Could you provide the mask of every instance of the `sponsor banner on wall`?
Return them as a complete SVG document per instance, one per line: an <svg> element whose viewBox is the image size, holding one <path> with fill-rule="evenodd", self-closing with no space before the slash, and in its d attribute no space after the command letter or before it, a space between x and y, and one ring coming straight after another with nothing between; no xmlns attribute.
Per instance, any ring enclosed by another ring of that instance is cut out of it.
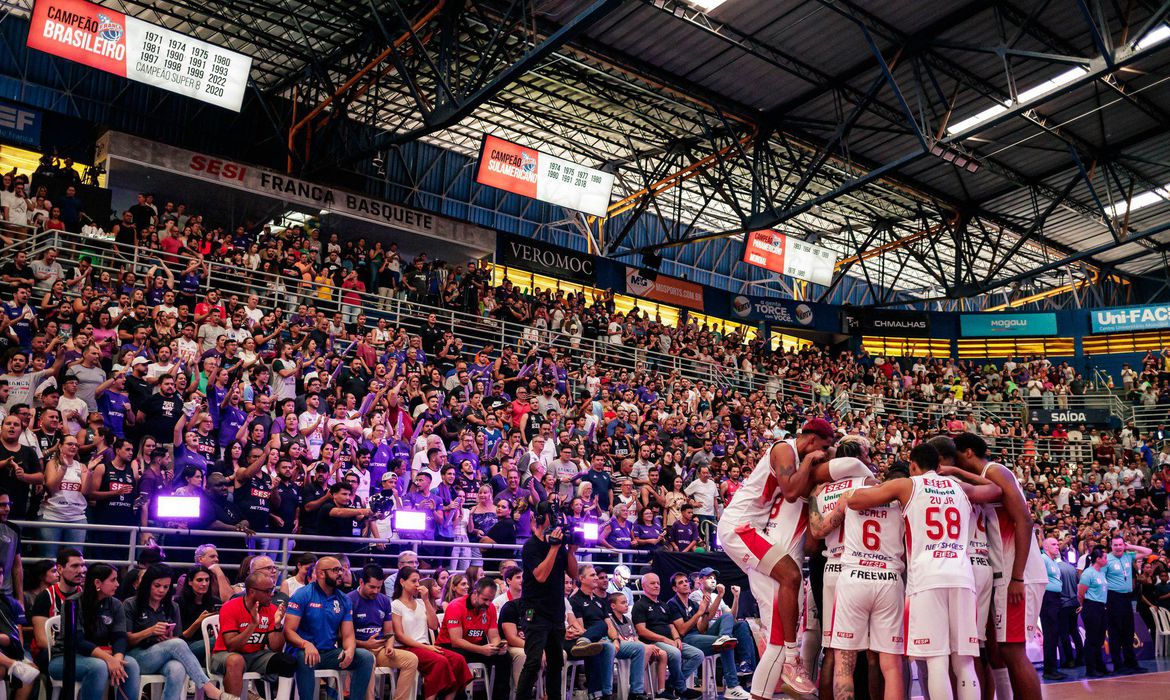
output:
<svg viewBox="0 0 1170 700"><path fill-rule="evenodd" d="M857 308L843 310L844 332L853 335L861 336L930 337L930 317L928 313L909 311L895 311Z"/></svg>
<svg viewBox="0 0 1170 700"><path fill-rule="evenodd" d="M81 0L37 0L32 13L27 46L113 74L235 111L240 110L251 67L250 57L135 18L105 7Z"/></svg>
<svg viewBox="0 0 1170 700"><path fill-rule="evenodd" d="M483 140L476 177L476 182L513 193L602 217L607 214L614 182L614 175L569 161L489 135Z"/></svg>
<svg viewBox="0 0 1170 700"><path fill-rule="evenodd" d="M500 232L497 236L497 263L560 279L570 280L585 284L594 284L596 277L596 258L592 255L538 241L530 238Z"/></svg>
<svg viewBox="0 0 1170 700"><path fill-rule="evenodd" d="M1153 330L1170 328L1170 303L1098 309L1090 312L1092 333L1104 333L1128 331Z"/></svg>
<svg viewBox="0 0 1170 700"><path fill-rule="evenodd" d="M738 319L769 322L773 324L797 327L812 328L817 325L821 325L815 305L808 302L744 295L735 295L732 300L732 314Z"/></svg>
<svg viewBox="0 0 1170 700"><path fill-rule="evenodd" d="M964 314L960 316L961 335L967 337L1030 336L1051 336L1057 334L1056 313L1004 314L988 314Z"/></svg>
<svg viewBox="0 0 1170 700"><path fill-rule="evenodd" d="M41 144L42 114L38 111L0 100L0 140L19 145L39 149Z"/></svg>
<svg viewBox="0 0 1170 700"><path fill-rule="evenodd" d="M110 159L127 161L210 182L304 206L314 211L322 211L400 230L443 239L472 248L485 255L495 252L495 233L486 229L337 188L318 184L254 166L182 149L117 132L107 132L99 141L98 152L107 154Z"/></svg>
<svg viewBox="0 0 1170 700"><path fill-rule="evenodd" d="M744 262L777 273L826 286L831 284L837 257L833 251L771 230L750 232L745 241Z"/></svg>
<svg viewBox="0 0 1170 700"><path fill-rule="evenodd" d="M703 285L662 275L652 271L630 267L626 267L626 293L642 298L700 311L704 310Z"/></svg>
<svg viewBox="0 0 1170 700"><path fill-rule="evenodd" d="M1061 424L1067 426L1073 425L1102 426L1111 424L1112 416L1109 410L1097 408L1073 408L1071 409L1031 409L1029 413L1031 423L1038 425L1046 424L1050 425Z"/></svg>

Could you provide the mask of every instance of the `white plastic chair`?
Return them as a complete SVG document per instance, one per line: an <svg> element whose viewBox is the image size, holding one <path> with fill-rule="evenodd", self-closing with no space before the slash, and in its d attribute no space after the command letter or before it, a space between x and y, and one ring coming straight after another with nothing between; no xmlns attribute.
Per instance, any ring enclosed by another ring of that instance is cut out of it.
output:
<svg viewBox="0 0 1170 700"><path fill-rule="evenodd" d="M1155 633L1155 648L1157 657L1163 657L1170 656L1170 611L1160 607L1154 607L1156 628Z"/></svg>
<svg viewBox="0 0 1170 700"><path fill-rule="evenodd" d="M579 671L583 671L584 665L583 659L566 659L562 672L562 691L561 696L567 700L571 698L576 686L576 679Z"/></svg>
<svg viewBox="0 0 1170 700"><path fill-rule="evenodd" d="M223 688L223 674L212 673L210 668L214 642L220 632L220 617L218 613L207 617L201 622L201 630L204 647L204 668L212 682ZM267 700L271 700L271 690L269 685L261 674L253 672L244 672L243 677L243 697L247 698L249 691L255 683L259 693Z"/></svg>
<svg viewBox="0 0 1170 700"><path fill-rule="evenodd" d="M467 693L469 698L474 696L474 687L477 682L483 683L486 697L491 698L492 690L494 686L494 669L489 670L485 664L476 662L469 662L468 666L472 674L472 678L467 687Z"/></svg>
<svg viewBox="0 0 1170 700"><path fill-rule="evenodd" d="M703 700L713 700L718 696L717 687L717 681L716 677L718 656L714 655L706 655L700 667L700 689L703 695Z"/></svg>

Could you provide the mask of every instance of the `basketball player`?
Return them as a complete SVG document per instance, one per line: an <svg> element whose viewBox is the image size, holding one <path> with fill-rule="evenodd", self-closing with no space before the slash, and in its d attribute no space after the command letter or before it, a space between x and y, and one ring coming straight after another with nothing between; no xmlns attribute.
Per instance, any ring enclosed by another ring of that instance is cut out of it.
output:
<svg viewBox="0 0 1170 700"><path fill-rule="evenodd" d="M826 560L823 572L822 587L823 594L818 605L821 612L822 647L825 651L819 678L819 697L825 700L833 699L833 679L834 655L830 646L830 624L833 617L836 584L841 570L841 553L844 548L841 526L843 513L833 517L841 496L868 483L877 484L870 474L864 476L850 476L817 486L812 493L813 506L809 511L809 531L813 538L824 540L824 556ZM837 467L836 471L847 471L845 460L858 462L869 472L869 443L863 436L847 435L839 441L834 450L835 457L830 462L830 469Z"/></svg>
<svg viewBox="0 0 1170 700"><path fill-rule="evenodd" d="M976 592L978 637L981 654L975 661L977 675L980 681L984 700L989 700L994 695L995 683L989 683L987 666L983 655L987 644L988 621L992 605L993 581L995 576L1001 576L1003 570L998 557L1000 549L999 545L992 547L987 535L987 520L995 517L993 506L987 504L972 504L972 516L967 553L972 565ZM956 468L957 453L953 439L945 435L938 435L926 441L938 450L940 457L940 473L947 474ZM967 472L954 475L961 479Z"/></svg>
<svg viewBox="0 0 1170 700"><path fill-rule="evenodd" d="M999 486L1003 493L1002 501L993 504L994 517L987 518L988 541L994 561L1001 562L998 572L1002 575L993 581L993 620L997 645L988 644L997 700L1012 700L1014 694L1019 694L1021 700L1041 700L1041 690L1038 675L1026 653L1026 642L1035 634L1047 578L1041 551L1033 532L1033 520L1023 492L1011 469L987 459L987 445L983 438L973 433L962 433L955 438L956 465L966 472L978 475Z"/></svg>
<svg viewBox="0 0 1170 700"><path fill-rule="evenodd" d="M801 567L807 523L807 497L819 473L822 481L830 479L827 449L837 440L832 424L822 419L813 419L804 424L797 438L775 442L766 452L748 478L738 489L720 517L717 532L723 551L747 573L750 589L759 606L761 623L768 629L767 645L757 664L750 692L755 700L770 700L781 681L795 694L806 695L816 690L800 660L797 638L798 596L803 581Z"/></svg>
<svg viewBox="0 0 1170 700"><path fill-rule="evenodd" d="M865 510L899 501L904 519L907 565L904 652L912 658L925 658L928 670L928 687L931 700L954 700L949 670L954 672L959 700L978 700L980 693L974 663L978 648L973 572L967 553L972 502L989 502L1000 497L1000 489L995 485L971 486L953 477L938 475L939 456L936 448L922 443L910 451L910 478L887 481L879 486L858 490L847 501L851 510Z"/></svg>
<svg viewBox="0 0 1170 700"><path fill-rule="evenodd" d="M905 570L902 515L899 503L854 511L848 505L854 494L850 493L838 502L837 510L841 513L843 538L841 559L842 569L836 588L836 603L828 642L835 651L833 693L835 700L852 700L854 696L853 670L860 650L876 652L885 687L881 695L885 700L902 700L904 693L902 654L905 646L904 625L905 602L902 575ZM886 472L886 481L909 478L909 473L904 464L896 464Z"/></svg>

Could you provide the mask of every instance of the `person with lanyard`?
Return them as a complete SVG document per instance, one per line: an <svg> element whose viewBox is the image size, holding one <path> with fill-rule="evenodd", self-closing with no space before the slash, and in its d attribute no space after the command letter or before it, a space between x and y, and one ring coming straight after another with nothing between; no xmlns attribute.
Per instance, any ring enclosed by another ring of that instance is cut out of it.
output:
<svg viewBox="0 0 1170 700"><path fill-rule="evenodd" d="M414 700L419 662L418 657L404 650L393 648L392 601L382 590L387 576L377 564L368 564L362 569L361 582L358 588L347 594L352 604L357 646L374 654L377 667L398 669L396 690L392 700Z"/></svg>
<svg viewBox="0 0 1170 700"><path fill-rule="evenodd" d="M1062 587L1059 563L1060 553L1056 538L1046 538L1043 543L1044 556L1043 560L1048 578L1041 606L1041 624L1048 633L1044 634L1043 649L1043 679L1053 681L1066 679L1066 675L1057 670L1057 647L1059 640L1059 621Z"/></svg>
<svg viewBox="0 0 1170 700"><path fill-rule="evenodd" d="M1081 604L1080 610L1085 629L1085 650L1086 674L1088 678L1099 678L1110 674L1103 661L1103 648L1106 630L1106 610L1108 590L1107 581L1103 570L1106 566L1107 556L1103 547L1094 546L1088 557L1088 565L1081 574L1078 589L1078 598Z"/></svg>
<svg viewBox="0 0 1170 700"><path fill-rule="evenodd" d="M301 588L290 597L285 618L285 637L297 662L296 685L299 698L317 698L316 670L327 669L350 671L350 692L352 699L366 698L376 658L371 652L356 646L351 600L339 590L342 574L342 566L336 557L324 557L317 562L314 582Z"/></svg>
<svg viewBox="0 0 1170 700"><path fill-rule="evenodd" d="M1134 652L1133 593L1134 563L1138 555L1144 557L1151 554L1152 550L1142 546L1127 543L1123 537L1118 536L1111 539L1111 551L1106 557L1106 566L1104 570L1108 591L1106 610L1110 651L1115 673L1143 673L1147 671L1137 663Z"/></svg>
<svg viewBox="0 0 1170 700"><path fill-rule="evenodd" d="M691 600L691 581L685 573L674 573L671 577L671 587L675 594L666 604L666 610L672 625L683 643L700 650L705 655L717 655L721 658L725 683L724 699L729 700L748 700L751 696L739 683L734 651L738 641L731 636L709 634L709 625L719 613L719 600L713 592L703 591L699 600Z"/></svg>

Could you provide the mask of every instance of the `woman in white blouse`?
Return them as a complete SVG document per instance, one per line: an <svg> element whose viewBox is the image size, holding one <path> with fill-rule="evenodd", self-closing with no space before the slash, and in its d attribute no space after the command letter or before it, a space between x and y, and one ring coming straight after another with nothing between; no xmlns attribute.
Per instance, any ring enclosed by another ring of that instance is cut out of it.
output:
<svg viewBox="0 0 1170 700"><path fill-rule="evenodd" d="M88 491L92 468L101 460L100 455L87 465L77 460L79 444L75 436L68 435L60 443L57 457L48 462L45 469L45 489L47 496L40 506L39 519L53 524L40 527L41 539L45 541L41 546L43 556L53 557L62 543L81 544L85 542L85 530L68 526L87 523L86 514L87 501L84 494Z"/></svg>
<svg viewBox="0 0 1170 700"><path fill-rule="evenodd" d="M465 659L457 653L432 644L430 640L430 632L439 628L439 621L431 600L420 585L420 574L414 567L402 566L395 579L391 609L393 630L396 646L416 655L419 661L419 671L423 676L424 697L428 700L450 700L471 681L472 675Z"/></svg>

